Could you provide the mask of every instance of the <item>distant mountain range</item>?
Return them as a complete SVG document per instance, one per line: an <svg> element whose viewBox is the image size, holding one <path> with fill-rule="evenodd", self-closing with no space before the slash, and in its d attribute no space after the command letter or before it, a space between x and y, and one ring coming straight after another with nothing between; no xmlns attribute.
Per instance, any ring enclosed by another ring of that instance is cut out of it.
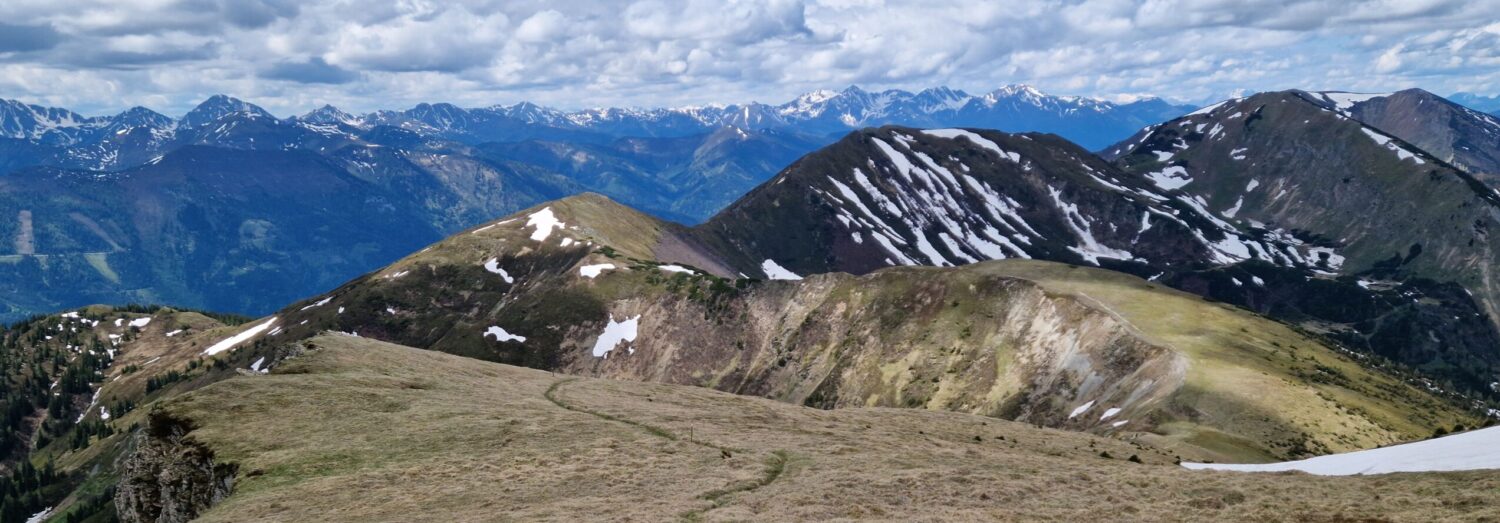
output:
<svg viewBox="0 0 1500 523"><path fill-rule="evenodd" d="M1484 112L1493 113L1500 113L1500 96L1485 96L1472 93L1460 92L1447 97L1450 101Z"/></svg>
<svg viewBox="0 0 1500 523"><path fill-rule="evenodd" d="M212 96L178 119L139 106L113 116L88 117L63 109L0 101L0 218L1 281L0 318L95 302L164 302L213 310L258 313L390 261L411 247L536 203L587 190L596 191L660 217L686 223L700 222L789 164L859 126L891 122L928 126L959 119L974 125L1037 128L1113 141L1146 124L1186 111L1156 99L1121 105L1082 98L1049 96L1021 85L977 97L949 89L869 93L857 88L811 93L786 104L638 110L610 109L565 112L528 104L466 109L447 104L421 104L407 110L352 115L329 105L296 117L278 118L253 104L224 95Z"/></svg>
<svg viewBox="0 0 1500 523"><path fill-rule="evenodd" d="M679 137L708 133L727 126L747 130L776 129L832 138L857 128L894 124L921 127L960 126L1057 133L1092 150L1103 147L1145 126L1192 110L1154 97L1120 104L1093 98L1048 95L1026 85L1010 85L979 96L940 86L915 93L899 90L871 92L852 86L841 91L816 90L779 105L756 103L656 109L602 108L568 112L527 103L464 109L447 103L424 103L403 111L385 110L354 116L329 105L287 120L314 126L337 126L365 130L385 124L429 136L472 144L543 139L601 143L620 137ZM213 96L177 121L139 106L114 116L84 117L68 110L0 100L0 137L31 140L59 147L87 147L135 129L153 129L168 143L178 129L200 129L231 114L276 121L262 108L222 95ZM130 161L106 155L78 155L79 165L104 170L132 165ZM214 134L190 133L184 140L211 141Z"/></svg>

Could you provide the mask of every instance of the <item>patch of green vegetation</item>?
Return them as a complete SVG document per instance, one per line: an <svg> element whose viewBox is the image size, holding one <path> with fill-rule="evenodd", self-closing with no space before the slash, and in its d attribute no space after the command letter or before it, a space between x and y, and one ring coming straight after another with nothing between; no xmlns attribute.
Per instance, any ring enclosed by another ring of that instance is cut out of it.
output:
<svg viewBox="0 0 1500 523"><path fill-rule="evenodd" d="M107 253L88 253L84 254L85 260L104 278L116 284L120 283L120 278L109 265L107 258Z"/></svg>
<svg viewBox="0 0 1500 523"><path fill-rule="evenodd" d="M794 459L790 453L784 450L776 450L764 460L765 467L760 478L755 480L742 482L707 492L698 497L712 503L710 507L685 513L680 518L686 521L701 521L707 512L721 507L728 503L730 496L755 490L768 485L780 478L787 470L789 465Z"/></svg>

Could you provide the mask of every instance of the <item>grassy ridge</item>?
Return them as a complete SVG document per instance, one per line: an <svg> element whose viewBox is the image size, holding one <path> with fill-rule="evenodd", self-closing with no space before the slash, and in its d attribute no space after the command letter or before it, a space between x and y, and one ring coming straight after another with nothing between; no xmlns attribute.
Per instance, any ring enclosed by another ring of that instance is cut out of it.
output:
<svg viewBox="0 0 1500 523"><path fill-rule="evenodd" d="M312 339L315 350L288 361L272 375L236 377L169 402L167 410L198 425L190 436L241 467L236 494L204 515L202 521L385 521L439 518L451 520L567 520L586 513L591 518L742 520L869 518L908 520L1053 519L1088 517L1104 506L1121 519L1468 519L1500 516L1500 502L1487 493L1500 486L1494 474L1473 473L1334 478L1188 471L1174 465L1175 454L1145 442L1131 442L960 414L904 409L818 410L691 387L591 379L572 380L564 387L567 404L745 450L733 454L651 434L636 427L559 407L544 396L559 381L549 373L494 364L350 337L328 336Z"/></svg>

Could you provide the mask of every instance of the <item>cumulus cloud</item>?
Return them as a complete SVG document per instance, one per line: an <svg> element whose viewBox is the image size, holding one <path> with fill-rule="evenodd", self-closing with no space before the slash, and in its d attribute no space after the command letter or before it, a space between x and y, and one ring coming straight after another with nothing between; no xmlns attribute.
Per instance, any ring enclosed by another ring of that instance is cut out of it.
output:
<svg viewBox="0 0 1500 523"><path fill-rule="evenodd" d="M357 110L402 107L426 100L477 106L526 100L568 108L603 105L646 106L750 101L780 102L807 90L845 86L919 88L944 84L979 92L1007 83L1030 83L1057 93L1123 98L1152 94L1195 102L1234 92L1286 88L1382 90L1419 86L1441 93L1465 90L1493 95L1500 80L1499 0L1059 0L890 2L885 0L583 0L563 3L507 0L159 0L151 2L18 0L0 3L0 96L106 113L137 103L180 113L207 94L224 92L260 103L280 114L300 112L326 102Z"/></svg>

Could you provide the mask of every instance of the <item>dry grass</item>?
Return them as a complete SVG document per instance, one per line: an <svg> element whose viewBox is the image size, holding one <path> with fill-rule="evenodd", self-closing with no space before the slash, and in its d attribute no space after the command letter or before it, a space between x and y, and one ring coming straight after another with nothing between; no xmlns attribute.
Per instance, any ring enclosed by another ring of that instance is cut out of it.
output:
<svg viewBox="0 0 1500 523"><path fill-rule="evenodd" d="M235 495L205 515L203 521L800 520L1016 520L1061 519L1307 521L1377 519L1408 521L1500 519L1500 474L1461 473L1327 479L1297 474L1255 475L1180 469L1169 452L1138 443L954 413L896 409L818 410L693 387L571 378L349 337L325 336L312 340L320 349L284 363L272 376L239 376L173 400L165 407L200 424L192 436L241 467Z"/></svg>

